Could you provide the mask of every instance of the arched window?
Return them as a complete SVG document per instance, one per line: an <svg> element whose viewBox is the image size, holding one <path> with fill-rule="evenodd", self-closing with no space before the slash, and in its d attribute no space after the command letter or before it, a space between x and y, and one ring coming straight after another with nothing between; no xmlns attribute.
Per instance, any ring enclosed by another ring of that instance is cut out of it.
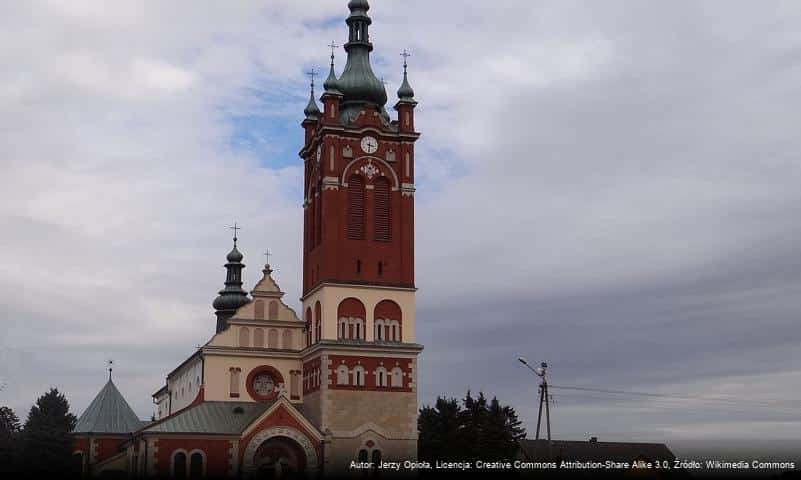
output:
<svg viewBox="0 0 801 480"><path fill-rule="evenodd" d="M364 334L364 320L366 316L365 308L363 303L357 299L350 297L342 301L338 307L337 318L339 318L340 322L344 319L347 323L347 329L341 337L349 339L363 338ZM358 337L357 335L358 328Z"/></svg>
<svg viewBox="0 0 801 480"><path fill-rule="evenodd" d="M365 221L364 198L365 186L364 179L359 175L352 175L348 181L348 197L347 212L348 216L347 231L347 238L352 239L364 239Z"/></svg>
<svg viewBox="0 0 801 480"><path fill-rule="evenodd" d="M375 470L377 470L381 464L382 456L381 451L377 449L376 449L372 451L371 459L374 471Z"/></svg>
<svg viewBox="0 0 801 480"><path fill-rule="evenodd" d="M374 312L374 317L376 320L376 328L379 329L378 325L383 325L383 331L380 340L386 341L397 342L402 341L402 334L401 330L402 322L402 312L400 306L392 300L383 300L376 305ZM375 339L379 339L378 334Z"/></svg>
<svg viewBox="0 0 801 480"><path fill-rule="evenodd" d="M403 373L400 367L394 367L391 373L391 386L395 388L403 388Z"/></svg>
<svg viewBox="0 0 801 480"><path fill-rule="evenodd" d="M348 372L348 368L344 365L340 365L337 370L337 385L349 385Z"/></svg>
<svg viewBox="0 0 801 480"><path fill-rule="evenodd" d="M264 301L259 299L254 302L255 318L258 319L264 319Z"/></svg>
<svg viewBox="0 0 801 480"><path fill-rule="evenodd" d="M376 341L383 341L384 339L384 322L382 319L378 319L376 320L375 321L375 329L374 336Z"/></svg>
<svg viewBox="0 0 801 480"><path fill-rule="evenodd" d="M390 184L388 179L384 177L378 177L375 182L374 196L375 200L375 226L375 240L380 241L390 241L391 237ZM379 276L383 273L383 265L379 262Z"/></svg>
<svg viewBox="0 0 801 480"><path fill-rule="evenodd" d="M286 329L285 329L282 334L282 348L285 349L290 350L288 349L293 349L292 340L292 330Z"/></svg>
<svg viewBox="0 0 801 480"><path fill-rule="evenodd" d="M346 318L340 318L339 322L338 337L340 339L346 339L347 337L347 333L348 323Z"/></svg>
<svg viewBox="0 0 801 480"><path fill-rule="evenodd" d="M193 452L190 457L189 474L189 478L193 480L199 479L203 478L205 462L204 455L199 452Z"/></svg>
<svg viewBox="0 0 801 480"><path fill-rule="evenodd" d="M261 328L255 328L254 330L253 341L254 345L252 346L262 348L264 347L264 330Z"/></svg>
<svg viewBox="0 0 801 480"><path fill-rule="evenodd" d="M181 451L173 453L172 470L172 478L179 479L185 479L187 476L187 457L186 453Z"/></svg>
<svg viewBox="0 0 801 480"><path fill-rule="evenodd" d="M83 476L83 466L84 462L83 461L84 457L83 452L79 451L73 452L71 467L73 476L78 477Z"/></svg>
<svg viewBox="0 0 801 480"><path fill-rule="evenodd" d="M240 327L239 336L239 341L240 347L249 347L250 345L249 329L246 327Z"/></svg>
<svg viewBox="0 0 801 480"><path fill-rule="evenodd" d="M368 460L368 451L365 449L361 449L358 454L359 462L366 463Z"/></svg>
<svg viewBox="0 0 801 480"><path fill-rule="evenodd" d="M277 320L278 318L278 302L274 300L269 303L269 305L268 316L269 320Z"/></svg>
<svg viewBox="0 0 801 480"><path fill-rule="evenodd" d="M376 387L385 387L389 386L389 376L387 370L383 367L378 367L375 372L376 380Z"/></svg>
<svg viewBox="0 0 801 480"><path fill-rule="evenodd" d="M353 370L353 385L360 386L365 386L365 369L361 365L357 365Z"/></svg>
<svg viewBox="0 0 801 480"><path fill-rule="evenodd" d="M270 329L268 333L268 348L274 348L272 349L278 348L278 330L276 329Z"/></svg>

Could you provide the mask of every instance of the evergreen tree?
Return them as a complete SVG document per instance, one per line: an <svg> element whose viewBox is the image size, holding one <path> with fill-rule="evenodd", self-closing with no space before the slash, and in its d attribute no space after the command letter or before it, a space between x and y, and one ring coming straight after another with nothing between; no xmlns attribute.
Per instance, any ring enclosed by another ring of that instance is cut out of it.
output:
<svg viewBox="0 0 801 480"><path fill-rule="evenodd" d="M17 471L20 465L19 458L19 451L20 423L18 418L12 409L4 406L0 408L0 473L9 474Z"/></svg>
<svg viewBox="0 0 801 480"><path fill-rule="evenodd" d="M23 458L26 471L36 475L49 474L63 474L70 471L71 464L72 440L70 433L76 424L76 417L69 412L69 405L64 395L60 393L57 389L51 388L51 390L38 398L35 405L31 408L22 432L23 442Z"/></svg>
<svg viewBox="0 0 801 480"><path fill-rule="evenodd" d="M489 414L487 402L482 391L480 392L478 398L474 399L469 390L463 401L464 408L461 414L461 441L462 451L461 458L467 460L476 460L484 458L489 430Z"/></svg>
<svg viewBox="0 0 801 480"><path fill-rule="evenodd" d="M475 399L469 390L460 405L455 399L438 398L434 408L426 406L421 409L418 421L419 438L418 445L420 460L494 460L513 459L518 448L518 440L525 438L525 430L512 407L502 405L494 396L489 403L482 392Z"/></svg>
<svg viewBox="0 0 801 480"><path fill-rule="evenodd" d="M461 409L456 399L438 397L434 408L426 406L421 409L418 421L419 438L418 443L421 459L430 461L438 459L447 460L453 460L457 458L453 454L460 439L460 429L461 421L459 417Z"/></svg>

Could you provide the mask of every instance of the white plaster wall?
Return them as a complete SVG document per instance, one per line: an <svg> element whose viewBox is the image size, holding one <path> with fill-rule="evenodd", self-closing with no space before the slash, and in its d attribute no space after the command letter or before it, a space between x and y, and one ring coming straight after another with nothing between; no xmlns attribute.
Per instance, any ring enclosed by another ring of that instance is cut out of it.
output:
<svg viewBox="0 0 801 480"><path fill-rule="evenodd" d="M314 307L317 301L321 302L323 321L323 339L337 340L337 309L342 300L351 297L357 298L364 304L366 311L366 341L374 341L374 314L375 306L383 300L392 300L400 306L402 314L402 341L407 344L416 342L415 297L415 291L381 288L324 285L303 301L303 313L309 306L314 313Z"/></svg>

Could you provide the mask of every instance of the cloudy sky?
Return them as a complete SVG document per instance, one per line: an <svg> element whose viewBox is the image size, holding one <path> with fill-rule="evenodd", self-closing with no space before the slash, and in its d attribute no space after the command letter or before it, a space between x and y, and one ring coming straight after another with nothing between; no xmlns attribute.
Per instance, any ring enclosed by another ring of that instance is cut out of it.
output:
<svg viewBox="0 0 801 480"><path fill-rule="evenodd" d="M801 6L796 2L637 2L381 0L372 2L373 69L387 81L391 99L400 81L400 50L410 49L410 79L418 97L417 242L418 329L422 344L420 402L431 403L438 394L461 396L468 388L494 394L517 409L534 432L536 379L514 359L548 360L553 385L656 393L673 397L633 396L554 388L554 433L558 438L665 441L678 446L739 440L753 444L798 439L801 428L801 214ZM140 416L150 417L152 392L162 385L165 374L211 336L215 323L210 304L223 282L232 221L240 222L248 288L257 280L266 247L291 305L300 295L302 110L308 97L307 68L326 69L329 41L345 42L345 0L195 1L69 1L4 2L0 7L0 298L3 325L0 342L0 404L11 404L23 418L35 398L52 385L64 391L79 414L105 381L105 359L116 360L115 381Z"/></svg>

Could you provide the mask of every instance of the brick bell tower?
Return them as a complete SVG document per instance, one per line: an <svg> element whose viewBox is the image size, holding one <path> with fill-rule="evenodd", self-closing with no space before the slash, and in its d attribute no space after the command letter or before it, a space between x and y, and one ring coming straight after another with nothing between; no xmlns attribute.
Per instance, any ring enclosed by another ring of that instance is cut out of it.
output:
<svg viewBox="0 0 801 480"><path fill-rule="evenodd" d="M321 112L315 100L313 79L310 100L304 112L305 145L299 153L305 164L303 263L303 317L306 323L306 348L304 352L304 410L328 437L325 456L328 471L337 471L352 460L416 459L417 356L422 350L415 337L414 230L414 147L419 135L414 128L414 111L417 104L406 74L406 55L404 51L404 76L394 108L398 116L392 119L386 110L387 96L383 82L376 77L371 66L370 18L367 0L349 1L347 62L339 79L335 74L333 42L330 73L324 83Z"/></svg>

